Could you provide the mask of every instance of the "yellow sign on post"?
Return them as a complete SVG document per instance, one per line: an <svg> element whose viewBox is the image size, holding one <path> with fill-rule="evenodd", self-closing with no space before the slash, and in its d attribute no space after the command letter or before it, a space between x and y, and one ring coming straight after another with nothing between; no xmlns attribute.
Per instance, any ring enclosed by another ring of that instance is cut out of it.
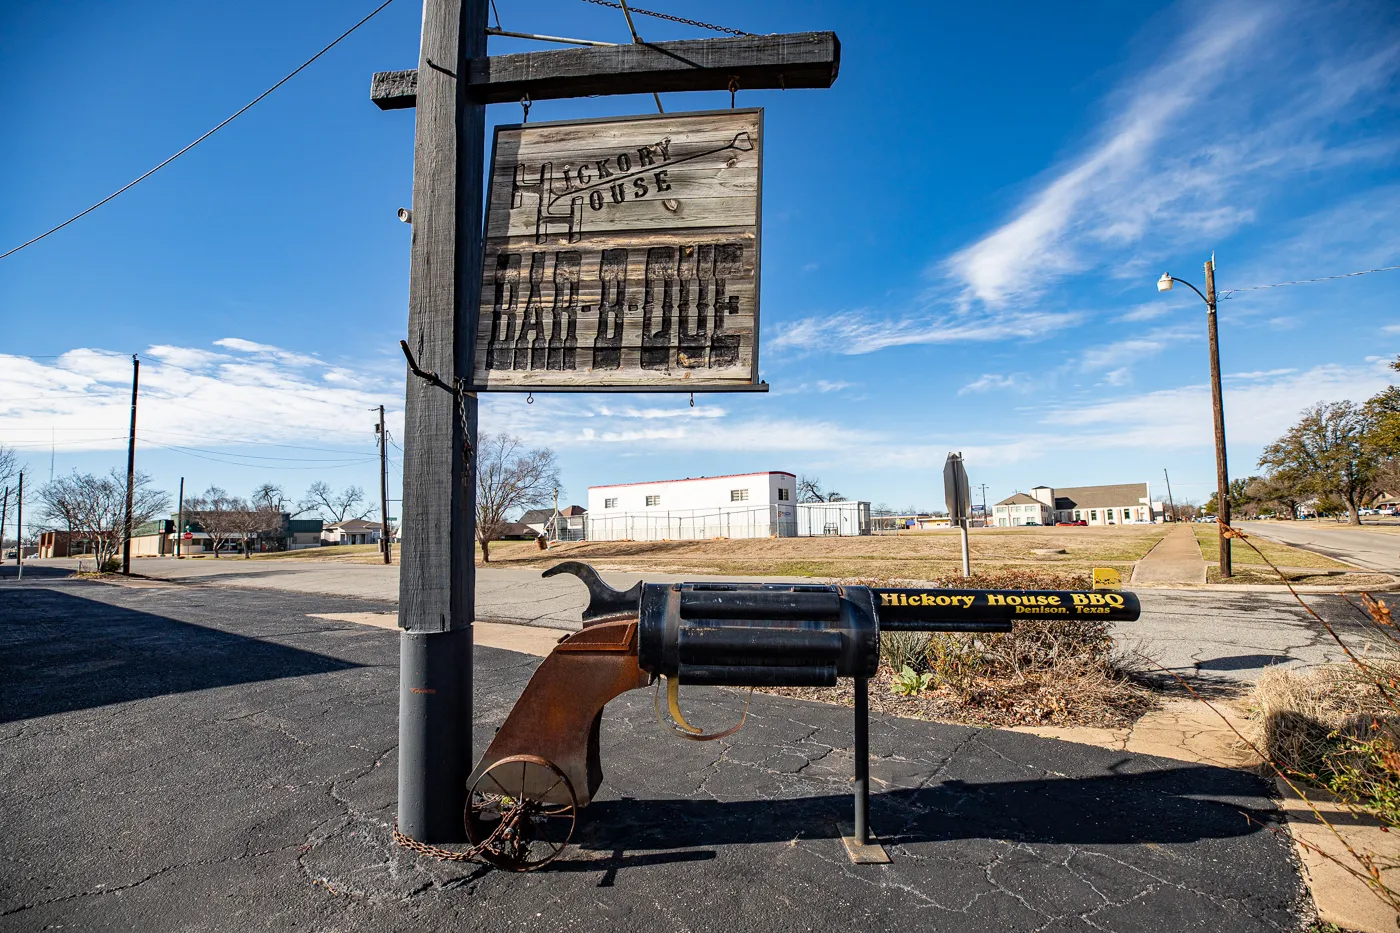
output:
<svg viewBox="0 0 1400 933"><path fill-rule="evenodd" d="M1094 568L1092 589L1097 590L1107 590L1122 591L1121 573L1117 570L1112 568Z"/></svg>

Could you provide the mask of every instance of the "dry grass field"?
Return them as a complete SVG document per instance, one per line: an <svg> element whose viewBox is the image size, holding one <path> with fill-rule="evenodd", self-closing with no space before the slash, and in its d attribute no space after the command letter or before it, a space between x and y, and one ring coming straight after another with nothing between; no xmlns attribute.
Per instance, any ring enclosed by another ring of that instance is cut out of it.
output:
<svg viewBox="0 0 1400 933"><path fill-rule="evenodd" d="M601 569L674 573L920 580L937 578L960 570L959 535L954 531L929 531L896 536L736 539L692 541L560 543L543 552L533 541L504 541L492 543L490 567L545 567L564 559L584 560ZM972 529L969 545L974 572L1017 569L1072 573L1108 566L1127 571L1165 534L1162 526L1136 526L988 529ZM381 561L376 545L327 547L300 551L253 555L258 560L297 559L374 563ZM479 546L476 561L482 566Z"/></svg>
<svg viewBox="0 0 1400 933"><path fill-rule="evenodd" d="M943 577L960 569L960 539L956 531L933 531L901 535L839 538L728 539L696 541L631 542L583 542L557 545L543 552L532 542L502 542L492 545L492 566L546 566L562 559L582 560L609 570L736 575L919 580ZM973 529L969 540L973 571L1031 570L1069 573L1107 566L1127 571L1163 536L1164 527L1140 526L990 529Z"/></svg>
<svg viewBox="0 0 1400 933"><path fill-rule="evenodd" d="M960 572L959 534L939 530L894 536L738 539L691 541L562 543L542 551L534 541L504 541L492 543L490 566L544 568L565 559L582 560L604 570L665 573L923 581L945 579ZM973 568L976 574L1085 574L1095 567L1114 567L1126 574L1164 535L1168 526L1130 526L973 529L969 538ZM1337 572L1356 569L1317 554L1258 538L1250 539L1295 582L1318 583L1339 582ZM375 564L381 561L377 545L356 545L254 555L255 560L315 560ZM1279 582L1255 552L1238 540L1234 545L1236 583L1275 583ZM1217 560L1215 525L1192 526L1209 566ZM1369 583L1353 573L1346 576L1349 583ZM1389 579L1376 576L1375 586ZM483 565L479 546L476 563Z"/></svg>

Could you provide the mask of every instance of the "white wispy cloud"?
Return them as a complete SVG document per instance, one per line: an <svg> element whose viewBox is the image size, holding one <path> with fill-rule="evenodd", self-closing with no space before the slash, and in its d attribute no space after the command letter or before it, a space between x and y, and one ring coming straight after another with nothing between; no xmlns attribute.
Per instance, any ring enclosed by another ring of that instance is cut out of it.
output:
<svg viewBox="0 0 1400 933"><path fill-rule="evenodd" d="M912 316L895 319L883 318L872 312L862 311L806 318L781 326L766 344L774 351L823 351L849 355L861 355L896 346L929 345L1000 340L1010 338L1039 339L1082 320L1082 315L1074 312L1033 312L992 315L971 314L948 308L940 312L920 317Z"/></svg>
<svg viewBox="0 0 1400 933"><path fill-rule="evenodd" d="M1149 26L1158 34L1180 34L1160 57L1108 95L1104 117L1075 154L1048 169L1009 218L979 240L932 264L934 280L917 306L899 311L860 311L805 318L781 328L771 344L777 348L861 355L900 345L1047 337L1092 316L1038 308L1064 278L1095 270L1112 279L1150 281L1162 260L1187 244L1199 246L1248 224L1294 177L1386 164L1400 149L1393 124L1366 118L1392 102L1400 51L1393 26L1382 21L1367 29L1364 16L1336 16L1332 7L1227 3L1202 11L1184 4ZM1364 214L1372 218L1371 255L1399 243L1392 205L1371 203ZM1339 209L1299 237L1311 243L1326 229L1342 241L1355 210ZM1155 305L1144 303L1115 316L1124 322L1145 321L1165 316L1180 307L1164 300Z"/></svg>
<svg viewBox="0 0 1400 933"><path fill-rule="evenodd" d="M158 344L141 353L138 437L153 445L211 448L308 441L340 444L373 442L368 430L368 408L389 403L391 430L400 431L402 386L396 379L361 365L356 379L326 382L327 364L312 356L237 338L225 338L214 343L229 352ZM18 447L51 446L64 451L114 449L125 445L130 409L132 362L129 356L91 348L77 348L51 361L0 355L0 440Z"/></svg>
<svg viewBox="0 0 1400 933"><path fill-rule="evenodd" d="M1098 141L1086 152L1055 173L1037 190L1005 225L948 259L945 270L963 284L963 298L994 305L1039 294L1052 280L1084 269L1092 262L1083 251L1088 242L1124 243L1137 241L1149 225L1182 198L1184 184L1200 185L1208 171L1187 172L1160 163L1158 149L1170 136L1175 123L1218 85L1243 45L1260 32L1266 21L1263 12L1228 7L1179 39L1168 56L1131 85L1122 108L1100 129ZM1221 206L1192 212L1191 224L1199 230L1224 229L1241 218L1242 212Z"/></svg>
<svg viewBox="0 0 1400 933"><path fill-rule="evenodd" d="M987 373L964 385L958 391L959 395L997 390L1018 388L1023 384L1021 374L1009 374Z"/></svg>

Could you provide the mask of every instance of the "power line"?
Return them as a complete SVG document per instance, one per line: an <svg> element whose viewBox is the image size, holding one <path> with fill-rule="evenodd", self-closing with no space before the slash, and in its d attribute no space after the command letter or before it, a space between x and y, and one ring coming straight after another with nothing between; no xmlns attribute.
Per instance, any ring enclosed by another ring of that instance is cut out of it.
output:
<svg viewBox="0 0 1400 933"><path fill-rule="evenodd" d="M668 14L643 9L633 6L627 7L631 12L677 23L735 36L748 36L753 34L744 31L675 16ZM624 9L623 4L609 0L584 0L584 2L616 9Z"/></svg>
<svg viewBox="0 0 1400 933"><path fill-rule="evenodd" d="M178 158L232 122L279 88L326 53L388 6L394 0L385 0L378 7L268 89L223 121L157 165L110 195L52 228L0 255L0 259L4 259L54 233L118 197Z"/></svg>
<svg viewBox="0 0 1400 933"><path fill-rule="evenodd" d="M371 457L360 461L354 461L346 463L329 463L310 466L279 466L264 464L256 464L243 461L225 459L192 452L188 449L177 448L147 439L146 442L154 446L170 450L186 456L223 464L272 470L303 470L336 469L373 462L375 458Z"/></svg>
<svg viewBox="0 0 1400 933"><path fill-rule="evenodd" d="M171 449L185 451L190 451L256 460L265 460L310 463L339 463L357 461L365 456L361 451L350 457L331 458L277 457L245 454L228 451L212 450L172 444L161 445ZM141 435L143 440L149 440L144 430Z"/></svg>
<svg viewBox="0 0 1400 933"><path fill-rule="evenodd" d="M1390 266L1347 273L1273 284L1222 290L1220 298L1231 298L1237 292L1265 289L1314 283L1400 269L1400 265Z"/></svg>

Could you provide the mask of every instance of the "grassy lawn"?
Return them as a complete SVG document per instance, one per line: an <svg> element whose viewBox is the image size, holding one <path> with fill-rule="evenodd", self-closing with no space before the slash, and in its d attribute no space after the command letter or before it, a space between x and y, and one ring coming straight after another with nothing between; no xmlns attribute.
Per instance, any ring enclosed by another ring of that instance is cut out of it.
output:
<svg viewBox="0 0 1400 933"><path fill-rule="evenodd" d="M1355 570L1351 566L1313 552L1293 547L1252 534L1249 539L1267 559L1280 568L1302 568L1326 570ZM1207 564L1218 563L1220 556L1217 525L1204 523L1191 525ZM1256 567L1268 572L1267 564L1249 544L1238 540L1231 540L1231 552L1232 564L1236 567Z"/></svg>
<svg viewBox="0 0 1400 933"><path fill-rule="evenodd" d="M563 543L542 552L534 541L501 541L492 543L490 566L544 568L565 559L588 561L601 569L727 575L851 578L928 579L960 569L960 539L956 531L927 531L900 535L841 538L719 539L695 541ZM969 538L973 571L983 572L1019 568L1060 572L1081 572L1097 567L1116 567L1126 573L1165 533L1164 526L1129 526L1101 527L973 529ZM354 563L379 563L381 559L376 545L330 547L255 555L254 560L330 560ZM397 564L400 548L395 547L394 559ZM476 563L482 565L479 545Z"/></svg>
<svg viewBox="0 0 1400 933"><path fill-rule="evenodd" d="M273 560L286 559L309 560L347 560L352 562L382 562L378 545L372 545L350 545L328 546L290 551L261 553L251 555L252 560ZM395 558L397 563L397 547L395 547ZM361 558L370 558L367 561Z"/></svg>

